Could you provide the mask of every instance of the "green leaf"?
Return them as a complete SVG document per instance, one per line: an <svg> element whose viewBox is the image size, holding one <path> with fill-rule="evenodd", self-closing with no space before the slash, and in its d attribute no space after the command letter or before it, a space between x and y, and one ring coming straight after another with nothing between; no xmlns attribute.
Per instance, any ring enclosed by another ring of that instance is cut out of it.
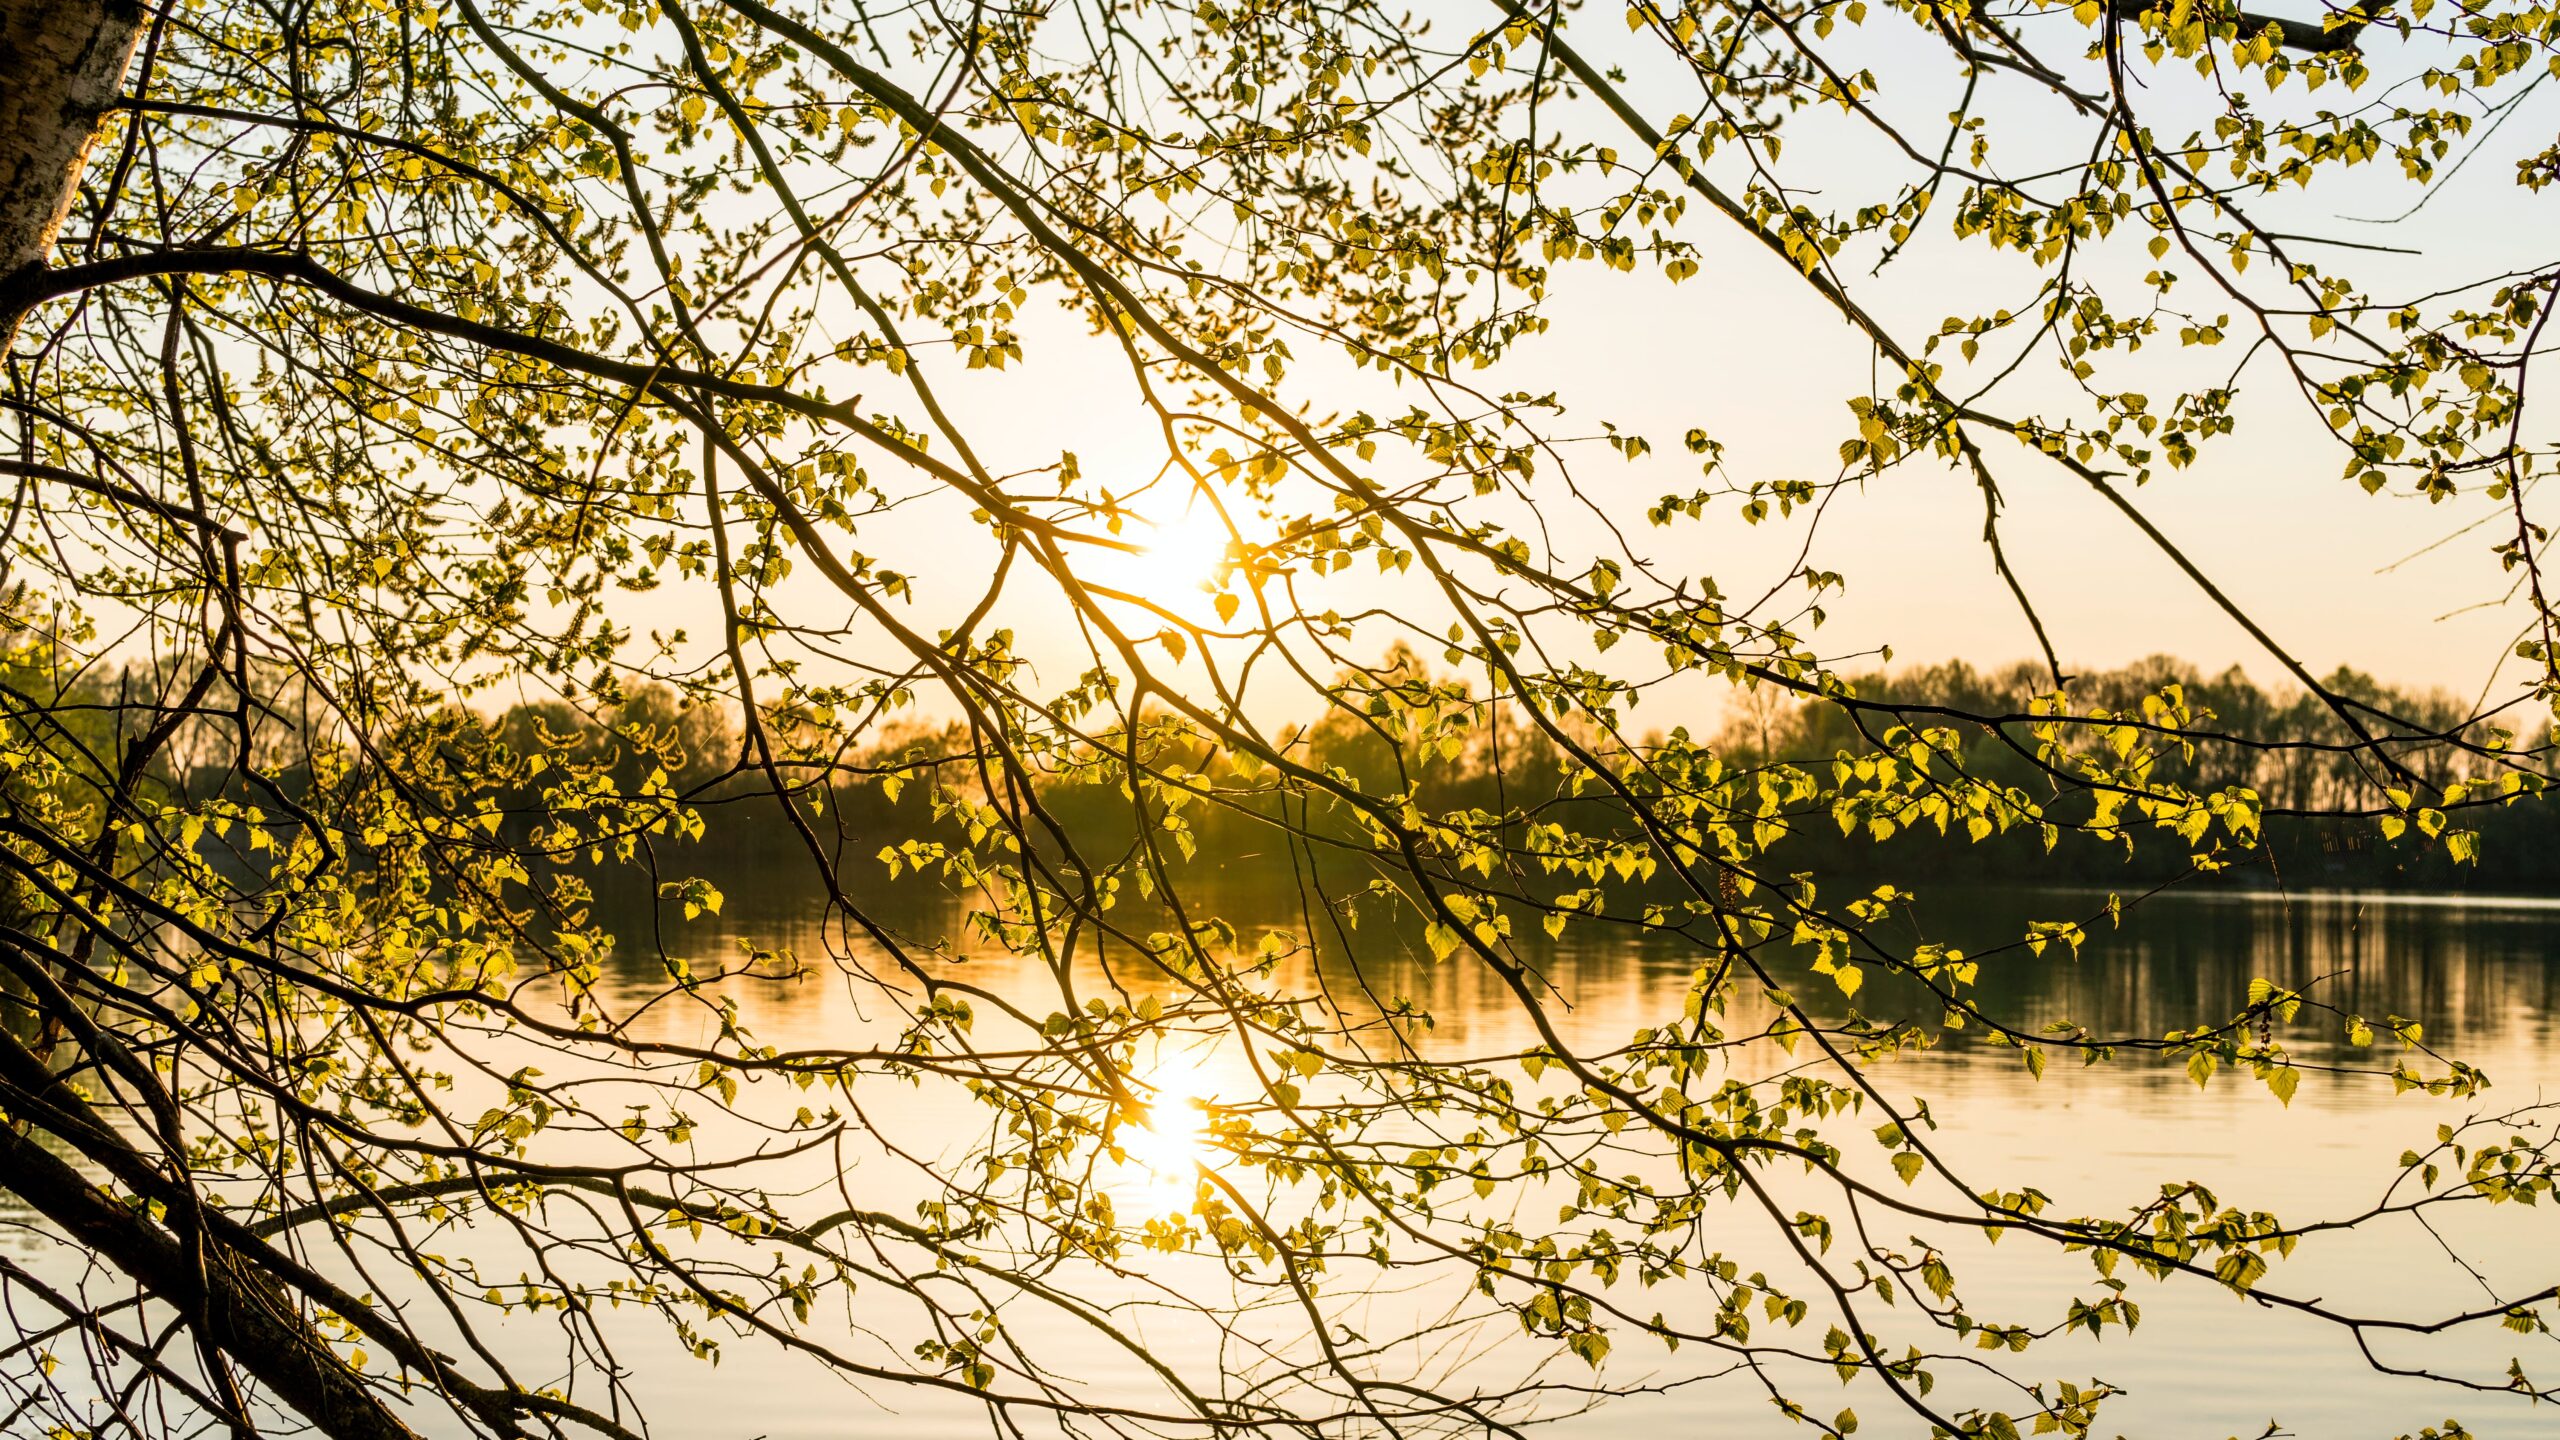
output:
<svg viewBox="0 0 2560 1440"><path fill-rule="evenodd" d="M1433 958L1437 960L1445 960L1461 943L1462 937L1456 928L1435 920L1425 927L1425 939Z"/></svg>

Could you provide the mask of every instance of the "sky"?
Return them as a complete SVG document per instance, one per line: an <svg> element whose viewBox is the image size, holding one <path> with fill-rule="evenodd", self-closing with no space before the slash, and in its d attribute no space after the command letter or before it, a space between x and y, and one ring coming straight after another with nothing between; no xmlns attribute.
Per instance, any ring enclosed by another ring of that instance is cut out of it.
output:
<svg viewBox="0 0 2560 1440"><path fill-rule="evenodd" d="M2440 506L2394 492L2370 497L2341 474L2343 455L2300 396L2259 361L2245 370L2241 426L2188 471L2163 470L2136 497L2146 514L2316 675L2349 664L2395 682L2478 693L2524 623L2520 606L2494 604L2507 585L2487 547L2507 534L2495 524L2450 538L2504 506L2474 494ZM1587 265L1564 267L1546 308L1554 327L1483 383L1562 393L1582 434L1601 418L1654 438L1656 454L1629 466L1595 447L1581 459L1580 479L1641 533L1641 506L1696 482L1676 437L1695 424L1726 444L1733 477L1833 479L1850 421L1844 402L1873 371L1870 350L1780 261L1702 208L1679 231L1704 248L1702 273L1684 284ZM1808 559L1848 578L1818 647L1836 655L1890 646L1898 663L1960 658L1989 664L2033 655L2034 641L1981 545L1982 499L1970 478L1927 460L1890 471L1827 508ZM2068 663L2101 668L2168 651L2213 669L2237 663L2262 680L2280 679L2275 662L2123 519L2067 474L1990 441L2009 507L2002 525L2013 563ZM2391 227L2364 222L2405 209L2417 194L2387 162L2261 208L2290 229L2402 247L2409 255L2304 248L2382 295L2551 262L2560 192L2532 195L2514 184L2515 160L2548 142L2555 110L2548 94L2532 96L2415 217ZM962 404L1037 450L1056 442L1095 464L1153 443L1128 385L1073 341L1019 373L965 385ZM2019 293L2018 278L1962 249L1923 242L1857 293L1909 334L1990 293ZM1730 595L1793 558L1802 525L1739 526L1727 509L1719 522L1639 536L1638 550L1682 573L1716 573ZM1818 120L1798 127L1788 153L1808 174L1862 177L1868 140ZM2210 373L2236 357L2160 344L2141 362L2162 378ZM1303 365L1293 399L1339 403ZM1632 87L1660 86L1659 109L1677 108L1673 86L1639 74ZM1917 113L1944 100L1924 92L1905 101ZM2162 96L2170 116L2195 97ZM2009 151L2013 173L2034 159Z"/></svg>
<svg viewBox="0 0 2560 1440"><path fill-rule="evenodd" d="M1668 575L1713 576L1727 595L1754 595L1804 559L1847 579L1813 645L1825 655L1999 664L2034 656L2035 641L1982 544L1983 499L1970 476L1923 458L1846 487L1812 528L1806 517L1745 527L1726 503L1704 523L1646 532L1642 508L1699 482L1678 437L1697 426L1726 446L1727 475L1738 481L1839 478L1838 444L1855 430L1845 403L1875 376L1874 354L1784 263L1702 206L1676 232L1700 246L1701 273L1676 286L1648 267L1628 275L1589 264L1561 267L1544 309L1553 327L1476 382L1488 389L1555 390L1571 408L1560 432L1593 435L1602 420L1653 439L1654 454L1628 464L1595 444L1577 451L1576 481ZM2525 619L2491 553L2506 507L2476 493L2439 506L2391 491L2369 497L2340 473L2344 455L2300 396L2260 359L2243 368L2238 433L2209 443L2194 469L2161 471L2134 498L2145 514L2314 675L2349 665L2403 686L2511 694L2523 671L2506 658ZM2279 664L2127 522L2066 472L1992 436L1985 445L2005 491L2003 534L2012 563L2069 668L2106 668L2163 652L2281 684ZM2515 161L2548 143L2556 115L2551 93L2535 93L2406 221L2377 226L2419 195L2385 162L2264 203L2260 215L2293 231L2396 247L2400 254L2304 247L2382 297L2549 263L2560 226L2560 188L2536 196L2515 185ZM1112 343L1035 301L1024 323L1028 358L1002 371L967 371L928 350L926 363L944 402L997 474L1052 465L1064 450L1123 495L1162 465L1161 440ZM1907 337L2031 291L2033 273L1945 238L1942 212L1890 270L1848 270L1858 298ZM858 548L916 576L915 627L930 635L975 604L996 553L947 494L865 524ZM1789 131L1790 172L1817 195L1889 194L1872 135L1811 114ZM1066 684L1085 663L1076 630L1052 591L1017 584L993 619L1014 627L1050 687ZM1281 398L1322 411L1389 413L1414 398L1301 348ZM1987 102L2006 174L2073 159L2087 132L2045 122L2030 100ZM1913 65L1897 21L1861 57L1886 79L1883 103L1925 120L1953 102L1945 70ZM2230 367L2239 349L2181 351L2168 339L2123 368L2157 392ZM1604 540L1596 520L1574 514L1549 475L1536 483L1564 554ZM2163 130L2208 115L2201 90L2160 73L2152 97ZM828 381L831 393L869 390L864 408L914 410L897 381L876 368ZM1627 88L1652 114L1683 109L1678 79L1637 69ZM1356 578L1328 582L1328 605L1400 598L1399 581ZM673 608L671 596L636 598L629 622L711 628ZM2088 257L2091 273L2142 265L2143 232ZM1119 568L1132 588L1170 584L1186 565ZM2384 81L2441 56L2376 50ZM1598 139L1625 143L1593 109L1569 122ZM2008 412L2032 408L2040 393L2035 358ZM2180 300L2209 311L2212 298L2191 281ZM1695 691L1676 704L1713 711L1713 696ZM1595 48L1610 26L1581 25ZM2528 442L2560 442L2545 424Z"/></svg>

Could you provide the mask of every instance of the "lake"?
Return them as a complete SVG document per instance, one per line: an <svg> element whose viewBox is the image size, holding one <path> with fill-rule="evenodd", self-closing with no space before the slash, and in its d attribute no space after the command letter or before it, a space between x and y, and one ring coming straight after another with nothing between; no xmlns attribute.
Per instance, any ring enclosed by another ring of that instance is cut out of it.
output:
<svg viewBox="0 0 2560 1440"><path fill-rule="evenodd" d="M2468 1101L2395 1092L2385 1078L2319 1071L2349 1056L2333 1022L2305 1016L2280 1036L2308 1072L2288 1107L2249 1076L2226 1073L2200 1089L2180 1062L2130 1055L2091 1069L2060 1059L2032 1082L2015 1051L1958 1036L1879 1071L1886 1093L1927 1099L1942 1152L1984 1183L2045 1190L2057 1215L2124 1214L2172 1182L2201 1181L2233 1204L2298 1221L2364 1210L2386 1196L2403 1150L2433 1147L2439 1129L2560 1097L2560 902L2381 895L2194 892L2149 900L2081 946L1987 960L1981 986L2021 1029L2067 1020L2103 1034L2149 1034L2231 1016L2260 978L2360 1015L2418 1020L2428 1043L2487 1072L2493 1088ZM2283 1434L2387 1440L2458 1415L2483 1440L2560 1434L2560 1416L2514 1398L2377 1373L2348 1333L2191 1279L2158 1283L2133 1275L2139 1330L2047 1340L2007 1362L2021 1376L2115 1384L2097 1434L2203 1440ZM722 1340L717 1366L688 1357L656 1329L609 1320L630 1385L662 1436L929 1438L986 1433L987 1413L963 1401L845 1383L753 1336ZM2529 1293L2560 1278L2560 1215L2551 1207L2461 1205L2430 1225L2402 1216L2306 1242L2263 1283L2351 1312L2392 1317L2450 1313ZM1797 1433L1752 1375L1622 1332L1602 1374L1609 1385L1656 1388L1575 1414L1589 1372L1497 1323L1455 1325L1409 1359L1447 1384L1498 1386L1545 1360L1547 1434L1566 1437L1667 1433L1748 1437ZM827 937L791 898L734 891L727 913L681 927L669 947L714 956L741 939L797 951L816 975L733 986L742 1022L768 1045L842 1045L883 1025L877 1000L826 971ZM1324 979L1410 997L1437 1017L1430 1043L1446 1054L1515 1056L1537 1039L1510 993L1478 965L1428 961L1391 927L1370 927L1322 955ZM1570 1041L1603 1048L1676 1016L1696 960L1670 945L1616 940L1531 947ZM823 1188L896 1212L930 1193L892 1154L957 1155L985 1128L986 1111L930 1084L880 1093L862 1114L882 1149L841 1160ZM1941 1243L1975 1313L2050 1320L2090 1276L2086 1261L2031 1242L1991 1246L1970 1229ZM2549 1384L2560 1345L2485 1322L2438 1337L2373 1336L2376 1358L2502 1384L2511 1360ZM1930 935L1981 950L2016 937L2026 917L2096 916L2098 895L1953 892L1924 912ZM1162 1359L1249 1376L1261 1362L1130 1288L1126 1327ZM1342 1274L1329 1292L1350 1332L1384 1335L1457 1303L1465 1287L1429 1279L1358 1297ZM1869 1435L1919 1435L1923 1428L1864 1380L1845 1387L1817 1363L1783 1372L1784 1384L1822 1415L1854 1404ZM1048 1357L1062 1372L1104 1387L1145 1382L1137 1362L1069 1325ZM1156 1078L1176 1100L1242 1093L1231 1058L1210 1050L1160 1059ZM975 984L1010 995L1055 992L1049 972L999 954L972 953L958 968ZM1141 1152L1111 1182L1123 1208L1183 1204L1185 1191ZM1695 1321L1710 1309L1675 1282L1625 1299L1628 1309ZM1737 1211L1728 1253L1782 1272L1781 1242ZM645 1022L661 1038L710 1039L717 1025L706 1009L659 1006ZM556 1379L529 1357L561 1344L546 1322L516 1320L530 1380ZM7 1231L20 1258L42 1272L65 1264L22 1224ZM1195 1296L1219 1278L1175 1259L1151 1278ZM633 960L614 1000L633 1003L658 989L655 964ZM919 901L900 920L914 933L947 933L956 915ZM1247 890L1226 903L1233 919L1293 923ZM1997 1399L1989 1378L1950 1374L1939 1398ZM1173 1134L1163 1171L1180 1173L1199 1141ZM1755 996L1733 1010L1737 1031L1769 1013ZM2508 1128L2539 1139L2552 1131L2547 1110ZM1901 1002L1881 983L1861 999L1887 1015ZM1845 1147L1875 1122L1849 1115L1836 1122ZM1786 1059L1761 1049L1737 1059L1738 1073ZM1881 1152L1867 1141L1857 1163L1881 1172ZM1289 1342L1285 1317L1266 1324L1271 1344ZM1795 1341L1813 1352L1821 1318Z"/></svg>

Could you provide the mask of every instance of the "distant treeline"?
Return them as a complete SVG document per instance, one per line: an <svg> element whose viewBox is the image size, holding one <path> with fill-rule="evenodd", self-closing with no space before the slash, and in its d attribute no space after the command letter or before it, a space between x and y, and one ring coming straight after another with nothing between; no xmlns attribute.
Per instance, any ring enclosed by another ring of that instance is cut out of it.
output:
<svg viewBox="0 0 2560 1440"><path fill-rule="evenodd" d="M1882 841L1844 835L1825 813L1803 816L1762 862L1768 871L1899 882L2077 884L2130 887L2184 876L2185 847L2100 840L2067 828L2091 811L2088 796L2065 793L2034 763L2029 707L2055 687L2045 667L2023 662L1992 671L1952 662L1858 676L1851 683L1860 699L2018 718L2000 725L1957 724L1965 768L1976 777L2025 789L2066 827L2050 853L2038 834L2017 830L1974 844L1923 827ZM2269 691L2235 666L2212 676L2175 657L2154 656L2124 668L2073 675L2069 693L2074 710L2138 714L2145 698L2179 686L2195 731L2292 743L2279 747L2200 741L2191 757L2170 746L2152 774L2201 795L2238 785L2256 791L2269 811L2363 811L2403 779L2386 776L2329 703L2296 687ZM2560 801L2533 795L2507 805L2464 809L2455 822L2482 836L2477 863L2455 864L2441 844L2385 841L2375 820L2270 815L2258 850L2230 872L2239 884L2314 887L2414 887L2501 891L2560 890ZM1420 803L1437 810L1571 808L1577 825L1598 828L1610 805L1587 790L1574 799L1566 760L1545 736L1513 722L1497 737L1478 733L1453 761L1413 772ZM1864 731L1843 708L1766 688L1744 693L1714 732L1714 748L1729 773L1776 765L1829 766L1838 755L1868 752L1887 722L1868 714ZM2390 754L2433 793L2481 764L2452 746L2411 736L2484 733L2469 702L2448 692L2400 690L2349 668L2320 680L2328 694L2408 723ZM1338 710L1304 736L1315 763L1341 766L1375 794L1398 789L1394 748ZM2501 716L2520 749L2551 744L2547 711ZM1205 824L1203 831L1246 847L1270 836Z"/></svg>
<svg viewBox="0 0 2560 1440"><path fill-rule="evenodd" d="M850 747L805 724L781 735L806 828L786 822L733 714L650 684L591 711L558 702L516 704L492 719L457 709L411 727L401 763L432 780L440 757L475 752L455 773L514 775L496 796L511 841L530 840L546 809L537 797L571 777L599 797L583 836L651 826L653 814L681 801L703 817L698 844L659 828L669 866L711 873L727 886L800 873L813 838L853 887L885 882L879 850L913 840L952 842L966 827L966 817L934 814L930 776L940 772L953 793L975 793L973 747L961 726L904 723ZM1866 675L1853 682L1860 698L2017 718L2001 725L1959 724L1965 766L1976 776L2024 789L2067 825L2052 851L2031 831L2004 832L1976 845L1923 827L1880 842L1842 834L1826 813L1802 814L1761 866L1854 881L2146 885L2182 875L2184 847L2101 840L2068 829L2089 807L2033 764L2026 714L2051 677L2033 664L1986 671L1959 662ZM2211 742L2162 758L2155 775L2199 793L2245 785L2271 810L2335 811L2372 805L2378 772L2331 707L2299 689L2263 689L2236 667L2210 676L2175 658L2158 657L2073 678L2074 708L2131 711L2170 684L2181 687L2198 731L2296 743L2278 748ZM1561 820L1586 833L1606 833L1624 818L1594 787L1576 788L1571 758L1513 711L1498 721L1463 699L1429 745L1367 725L1354 708L1336 708L1290 738L1293 758L1346 775L1372 796L1408 793L1424 809ZM2530 796L2510 805L2463 810L2458 823L2481 834L2477 864L2453 864L2441 845L2385 841L2371 819L2269 816L2261 845L2231 872L2241 883L2317 887L2418 887L2497 891L2560 891L2560 803ZM1334 880L1357 874L1361 829L1347 813L1226 784L1216 797L1187 806L1175 822L1191 842L1189 868L1284 874L1313 860ZM1820 766L1873 745L1842 708L1766 690L1744 694L1715 727L1712 741L1729 774L1770 766ZM1134 837L1129 802L1106 766L1087 760L1042 781L1042 804L1092 855L1115 859ZM2453 733L2474 717L2458 696L2402 691L2349 669L2324 679L2326 690L2430 732ZM2438 787L2464 770L2448 744L2395 744L2399 763ZM238 776L210 766L183 787L199 795L241 791ZM2513 721L2520 746L2547 743L2547 715ZM1214 754L1174 750L1157 757L1218 774ZM1407 654L1356 682L1424 672Z"/></svg>
<svg viewBox="0 0 2560 1440"><path fill-rule="evenodd" d="M2269 811L2339 812L2370 808L2386 786L2407 786L2384 771L2330 704L2298 687L2263 688L2236 666L2211 675L2176 657L2152 656L2125 668L2074 675L2069 693L2075 709L2138 714L2144 697L2177 685L2193 714L2192 729L2292 744L2279 748L2204 741L2190 757L2171 747L2155 767L2155 777L2206 795L2234 785L2255 790ZM2309 887L2414 887L2516 892L2560 890L2560 805L2547 796L2528 796L2507 805L2462 809L2454 822L2482 836L2477 863L2459 864L2415 834L2387 842L2374 820L2269 815L2262 849L2232 875L2243 884ZM2019 876L2040 882L2125 886L2174 878L2181 858L2175 845L2124 847L2067 834L2051 855L2025 835L1999 836L1979 847L1941 844L1904 834L1875 847L1811 828L1793 846L1808 868L1857 867L1860 852L1898 877L1988 880ZM1861 698L1938 705L1983 714L2021 714L2053 685L2048 670L2027 662L1989 671L1955 662L1867 676L1855 682ZM1827 705L1776 702L1735 716L1720 731L1725 753L1738 764L1822 759L1867 745L1844 711ZM2365 715L2388 714L2408 723L2411 733L2484 737L2472 701L2444 690L2403 690L2343 667L2319 680L2320 687ZM2052 785L2016 747L2035 748L2024 724L1965 728L1965 765L1974 773L2046 796ZM2483 765L2449 744L2412 740L2390 746L2393 758L2433 791ZM2550 712L2520 707L2496 719L2521 751L2552 744ZM2079 818L2089 807L2066 796L2052 805L2057 817Z"/></svg>

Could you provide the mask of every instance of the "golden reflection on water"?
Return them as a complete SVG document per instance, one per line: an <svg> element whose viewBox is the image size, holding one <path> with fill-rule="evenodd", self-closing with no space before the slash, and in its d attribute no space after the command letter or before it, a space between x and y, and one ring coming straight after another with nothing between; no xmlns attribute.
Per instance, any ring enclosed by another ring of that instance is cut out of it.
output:
<svg viewBox="0 0 2560 1440"><path fill-rule="evenodd" d="M2403 1146L2425 1146L2437 1125L2560 1094L2560 905L2545 901L2445 903L2402 896L2209 894L2159 899L2092 933L2080 951L2010 952L1984 967L1985 997L2023 1029L2070 1021L2103 1033L2157 1034L2244 1006L2255 978L2313 995L2341 1012L2422 1020L2427 1038L2489 1071L2498 1087L2478 1103L2398 1093L2383 1076L2316 1072L2287 1106L2262 1085L2227 1075L2200 1089L2179 1065L2132 1054L2100 1067L2059 1066L2031 1080L2012 1051L1961 1033L1880 1073L1887 1089L1933 1102L1940 1146L1965 1172L2038 1185L2063 1213L2121 1215L2168 1183L2193 1181L2296 1220L2360 1212L2392 1182ZM2199 1286L2143 1286L2140 1333L2052 1340L2038 1349L2044 1373L2122 1384L2104 1434L2208 1439L2253 1434L2278 1413L2292 1435L2349 1440L2415 1433L2453 1411L2483 1440L2544 1440L2548 1412L2375 1373L2350 1339ZM1261 1204L1265 1172L1236 1158L1250 1141L1221 1117L1259 1105L1268 1085L1231 1038L1195 1033L1136 1057L1112 1144L1094 1176L1128 1227L1195 1214L1213 1177ZM2540 1285L2552 1250L2548 1214L2509 1206L2463 1214L2440 1236L2412 1222L2309 1243L2282 1271L2297 1290L2370 1312L2448 1313L2476 1301L2447 1244L2503 1285L2512 1273ZM1357 932L1358 950L1294 959L1271 982L1284 992L1405 997L1434 1017L1423 1043L1439 1056L1514 1056L1540 1039L1505 982L1482 966L1428 962L1418 938L1374 924ZM1674 945L1603 937L1542 945L1532 934L1525 958L1554 994L1553 1023L1578 1047L1607 1047L1679 1010L1698 958ZM790 1357L740 1347L719 1372L673 1371L661 1398L689 1432L819 1440L843 1433L834 1403L799 1400ZM1558 1425L1558 1440L1655 1428L1753 1439L1781 1434L1755 1387L1720 1382L1667 1388ZM858 986L809 982L741 991L740 1015L767 1044L832 1045L883 1027ZM2104 897L2053 892L1953 891L1908 921L1909 935L1987 950L2034 918L2091 914ZM1953 1237L1974 1304L2036 1311L2087 1272L2046 1252ZM740 903L684 932L698 955L732 947L734 937L824 951L806 903L739 887ZM916 1154L965 1163L980 1107L945 1091L870 1116ZM2382 1356L2497 1379L2512 1356L2538 1354L2506 1331L2483 1328L2405 1342ZM2347 1051L2333 1014L2307 1011L2280 1038L2306 1063L2372 1063L2372 1053ZM971 951L971 979L1003 993L1032 994L1055 979L1040 959ZM901 1400L900 1440L984 1433L983 1415ZM1311 929L1243 884L1214 900L1244 928ZM1345 1278L1345 1301L1374 1309L1362 1333L1402 1324L1435 1296L1363 1295ZM695 1044L716 1038L720 1016L661 1006L649 1021ZM1627 1344L1612 1362L1673 1382L1680 1357ZM937 900L903 922L922 934L965 934L960 912ZM633 962L615 999L628 1006L664 987L663 970ZM1902 1016L1918 1002L1882 980L1859 995L1870 1014ZM1771 1018L1765 998L1746 991L1725 1018L1734 1034L1752 1033ZM1175 1323L1147 1338L1170 1353L1219 1337ZM1115 1361L1060 1331L1041 1336L1097 1370ZM748 1417L737 1412L738 1377L755 1365L764 1398ZM1654 1302L1675 1313L1704 1303L1694 1287L1667 1287ZM883 1197L911 1179L874 1165L860 1180ZM1734 1057L1738 1074L1766 1075L1779 1061L1758 1051ZM1088 993L1116 978L1088 960L1073 978ZM1730 1245L1760 1264L1767 1237L1736 1231Z"/></svg>
<svg viewBox="0 0 2560 1440"><path fill-rule="evenodd" d="M1203 1072L1196 1061L1186 1057L1167 1057L1151 1074L1135 1077L1146 1101L1146 1109L1125 1119L1116 1138L1123 1158L1106 1182L1116 1207L1137 1212L1127 1218L1160 1218L1190 1211L1204 1167L1214 1163L1206 1108L1210 1097L1202 1092Z"/></svg>

